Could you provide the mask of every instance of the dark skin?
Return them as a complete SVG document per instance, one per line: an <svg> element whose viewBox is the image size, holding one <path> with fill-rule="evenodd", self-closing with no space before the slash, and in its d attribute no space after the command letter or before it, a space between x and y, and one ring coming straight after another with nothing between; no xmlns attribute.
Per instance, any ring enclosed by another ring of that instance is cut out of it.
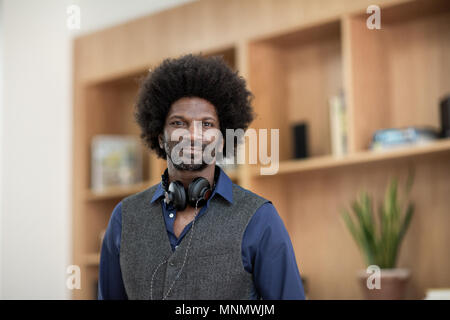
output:
<svg viewBox="0 0 450 320"><path fill-rule="evenodd" d="M212 142L214 138L207 139L204 135L205 131L214 128L220 130L219 119L214 106L206 100L195 97L186 97L180 99L173 103L166 118L164 128L164 132L159 137L160 146L168 151L167 146L164 142L170 141L171 133L177 129L184 129L189 130L191 141L197 141L202 138L204 144ZM199 170L182 170L174 165L169 156L167 156L167 163L169 183L176 180L182 182L186 190L193 179L197 177L203 177L208 180L211 186L213 186L215 169L215 160L210 164ZM195 215L195 208L188 205L185 210L177 212L174 224L174 234L178 238L186 225L192 221ZM199 121L203 132L203 136L194 136L194 121Z"/></svg>

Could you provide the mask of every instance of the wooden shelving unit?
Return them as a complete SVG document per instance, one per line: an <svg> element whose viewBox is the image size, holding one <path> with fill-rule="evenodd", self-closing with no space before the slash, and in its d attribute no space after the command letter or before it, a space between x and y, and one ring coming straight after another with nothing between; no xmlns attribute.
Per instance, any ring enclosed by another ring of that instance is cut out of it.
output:
<svg viewBox="0 0 450 320"><path fill-rule="evenodd" d="M133 107L139 84L138 79L164 58L190 52L223 55L228 64L246 78L255 97L254 105L257 116L251 128L280 129L280 161L278 174L267 176L259 175L259 165L240 165L229 174L235 182L271 200L284 221L292 240L301 274L308 279L310 299L361 299L355 271L364 267L363 260L340 218L340 209L350 203L361 189L365 189L378 198L382 197L389 177L405 178L409 168L414 168L416 176L411 198L416 203L416 213L403 245L398 265L410 268L413 274L407 298L423 298L426 288L450 286L450 257L448 253L450 212L450 140L439 140L430 144L380 153L368 151L368 146L373 133L382 128L422 125L439 127L438 100L450 92L450 2L438 0L381 0L382 30L368 30L366 8L373 3L365 0L333 1L325 7L311 5L311 1L286 1L228 0L206 1L201 0L76 39L74 47L75 64L73 237L74 261L82 270L82 290L74 290L74 299L95 299L97 281L101 231L105 229L113 209L125 197L145 189L158 182L166 164L148 152L144 154L144 182L133 186L112 188L99 193L90 189L90 141L95 134L140 134L133 120ZM349 154L334 158L331 151L328 108L328 98L343 91L348 113ZM308 121L310 159L293 159L291 127L298 121Z"/></svg>

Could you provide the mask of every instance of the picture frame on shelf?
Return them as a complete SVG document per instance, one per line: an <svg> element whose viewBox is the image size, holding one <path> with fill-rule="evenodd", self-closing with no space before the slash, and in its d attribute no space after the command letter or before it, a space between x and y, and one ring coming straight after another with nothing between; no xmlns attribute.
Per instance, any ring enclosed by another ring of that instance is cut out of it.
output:
<svg viewBox="0 0 450 320"><path fill-rule="evenodd" d="M143 160L141 144L137 136L131 135L97 135L93 137L91 144L91 189L94 191L103 191L109 187L118 186L127 186L142 182L143 178L142 165Z"/></svg>

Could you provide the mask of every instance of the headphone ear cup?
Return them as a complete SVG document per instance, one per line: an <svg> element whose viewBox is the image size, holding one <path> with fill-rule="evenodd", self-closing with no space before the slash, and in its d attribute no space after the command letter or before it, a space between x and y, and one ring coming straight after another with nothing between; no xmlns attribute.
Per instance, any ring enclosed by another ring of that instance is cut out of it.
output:
<svg viewBox="0 0 450 320"><path fill-rule="evenodd" d="M209 197L211 193L211 188L210 184L208 180L202 177L197 177L189 184L188 191L188 201L191 206L194 207L196 206L197 202L200 198L200 200L198 203L198 207L205 205L206 201Z"/></svg>
<svg viewBox="0 0 450 320"><path fill-rule="evenodd" d="M182 183L178 181L174 181L170 183L167 194L168 194L168 198L170 203L172 203L177 210L183 210L186 208L187 204L186 193L184 187Z"/></svg>

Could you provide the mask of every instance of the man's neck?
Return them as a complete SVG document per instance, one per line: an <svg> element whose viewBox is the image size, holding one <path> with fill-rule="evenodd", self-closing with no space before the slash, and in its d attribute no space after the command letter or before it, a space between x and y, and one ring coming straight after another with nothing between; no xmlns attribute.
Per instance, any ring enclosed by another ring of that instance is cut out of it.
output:
<svg viewBox="0 0 450 320"><path fill-rule="evenodd" d="M197 177L202 177L207 179L212 187L214 183L215 167L215 163L210 164L203 169L198 171L179 170L174 167L172 162L168 159L167 163L169 183L177 180L183 183L184 187L187 189L192 180Z"/></svg>

